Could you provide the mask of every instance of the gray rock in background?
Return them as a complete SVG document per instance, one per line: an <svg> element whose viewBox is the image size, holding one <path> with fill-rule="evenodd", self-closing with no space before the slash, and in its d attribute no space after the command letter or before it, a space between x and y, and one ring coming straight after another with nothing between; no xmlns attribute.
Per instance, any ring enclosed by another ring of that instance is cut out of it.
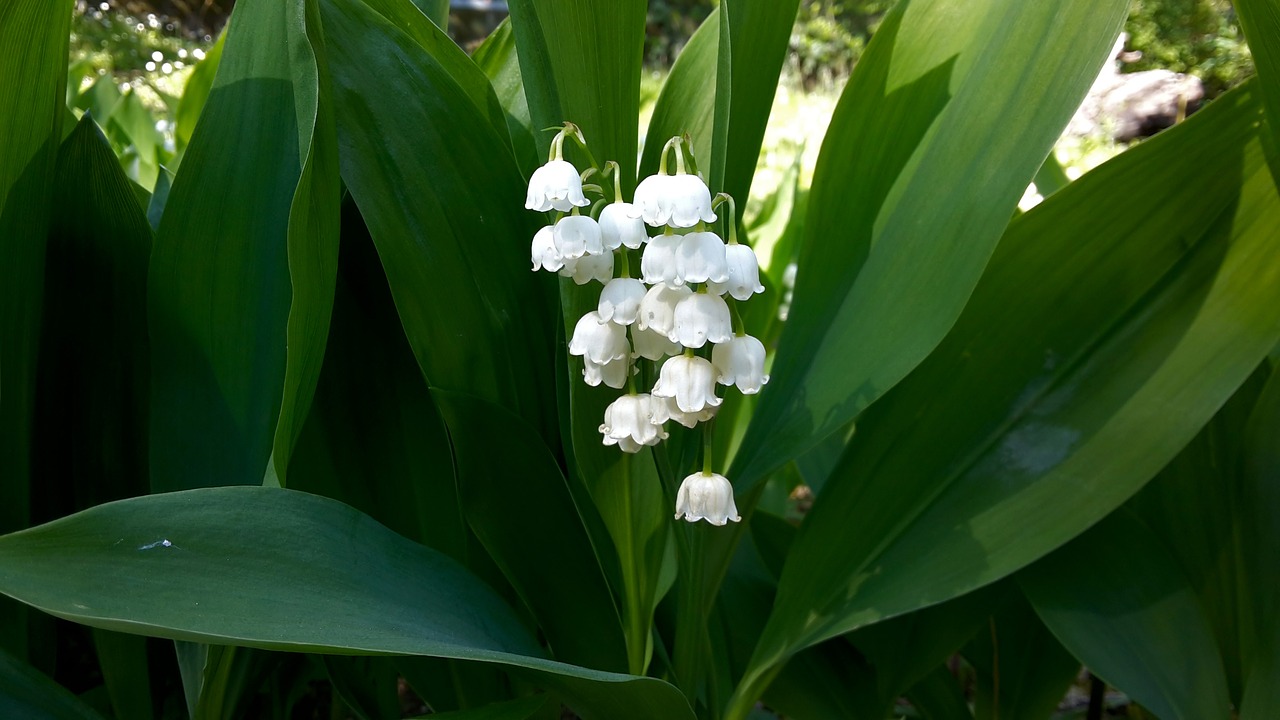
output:
<svg viewBox="0 0 1280 720"><path fill-rule="evenodd" d="M1151 135L1174 124L1177 120L1197 108L1204 97L1204 88L1199 78L1166 70L1154 70L1121 74L1120 69L1125 54L1122 49L1127 38L1123 33L1113 49L1112 62L1107 62L1064 134L1081 138L1102 135L1124 142Z"/></svg>

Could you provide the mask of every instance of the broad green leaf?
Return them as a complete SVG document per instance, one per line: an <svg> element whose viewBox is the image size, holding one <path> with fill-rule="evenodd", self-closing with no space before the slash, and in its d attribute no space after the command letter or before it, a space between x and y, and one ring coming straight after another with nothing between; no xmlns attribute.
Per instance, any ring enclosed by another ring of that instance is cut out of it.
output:
<svg viewBox="0 0 1280 720"><path fill-rule="evenodd" d="M0 258L0 367L0 484L5 500L0 506L0 533L25 528L29 521L29 483L32 420L44 271L46 232L49 224L53 175L64 119L70 113L64 106L71 0L10 0L0 5L0 139ZM0 645L21 659L27 656L26 614L19 608L0 601Z"/></svg>
<svg viewBox="0 0 1280 720"><path fill-rule="evenodd" d="M51 679L7 652L0 650L0 716L28 720L102 720L102 715L78 699L69 691Z"/></svg>
<svg viewBox="0 0 1280 720"><path fill-rule="evenodd" d="M1248 664L1268 612L1264 609L1269 588L1275 584L1274 573L1250 565L1251 559L1272 555L1253 526L1254 512L1245 499L1252 492L1244 477L1243 445L1248 421L1268 376L1265 369L1255 372L1195 438L1153 480L1125 505L1144 521L1164 547L1194 591L1220 648L1232 704L1239 707ZM1140 557L1128 562L1143 562Z"/></svg>
<svg viewBox="0 0 1280 720"><path fill-rule="evenodd" d="M678 56L655 105L646 138L641 165L641 177L657 172L660 149L670 137L688 132L705 166L704 171L714 190L728 192L737 200L738 220L742 218L764 135L799 1L747 2L722 2L697 30ZM721 77L729 77L727 93L721 86ZM722 37L728 37L727 50L721 53Z"/></svg>
<svg viewBox="0 0 1280 720"><path fill-rule="evenodd" d="M472 59L488 78L503 109L517 160L523 175L527 177L541 164L519 64L514 34L509 18L505 18L472 54Z"/></svg>
<svg viewBox="0 0 1280 720"><path fill-rule="evenodd" d="M144 637L95 629L92 634L94 647L115 716L119 718L137 718L141 720L153 717L150 675L151 670L147 652L148 639Z"/></svg>
<svg viewBox="0 0 1280 720"><path fill-rule="evenodd" d="M449 428L457 464L459 494L466 517L478 537L536 617L554 655L564 661L595 668L620 671L627 669L627 654L618 615L607 582L558 465L530 426L503 408L473 396L433 389L432 393ZM500 438L507 451L495 454L491 443Z"/></svg>
<svg viewBox="0 0 1280 720"><path fill-rule="evenodd" d="M948 599L1006 576L1075 536L1131 496L1184 446L1244 380L1280 337L1280 205L1257 138L1258 103L1248 87L1218 100L1187 122L1091 172L1012 223L977 291L945 342L905 382L863 416L844 456L802 526L779 584L778 602L753 663L759 673L802 646L896 615Z"/></svg>
<svg viewBox="0 0 1280 720"><path fill-rule="evenodd" d="M900 3L887 15L858 64L835 111L814 173L794 300L771 376L730 475L741 492L848 422L909 373L935 347L959 316L1022 194L1097 75L1126 15L1127 0L1071 0L1049 4L1016 0L923 0Z"/></svg>
<svg viewBox="0 0 1280 720"><path fill-rule="evenodd" d="M1249 580L1249 599L1252 610L1251 622L1242 625L1242 633L1248 632L1249 636L1242 637L1242 647L1255 647L1244 659L1248 672L1241 710L1241 720L1260 720L1280 713L1280 581L1275 572L1275 559L1280 551L1280 531L1275 522L1276 512L1280 505L1280 444L1275 441L1280 435L1280 372L1273 370L1271 376L1256 404L1245 430L1244 459L1244 490L1240 505L1243 531L1239 546L1243 552L1241 571Z"/></svg>
<svg viewBox="0 0 1280 720"><path fill-rule="evenodd" d="M571 120L581 128L597 162L612 160L620 163L623 187L627 194L634 188L638 139L639 86L647 4L644 0L510 0L509 5L523 80L540 157L545 157L552 134L539 131Z"/></svg>
<svg viewBox="0 0 1280 720"><path fill-rule="evenodd" d="M940 665L905 693L922 720L972 720L973 716L959 681L946 666Z"/></svg>
<svg viewBox="0 0 1280 720"><path fill-rule="evenodd" d="M422 14L438 27L443 30L447 30L449 17L450 5L450 0L413 0L414 5L420 10Z"/></svg>
<svg viewBox="0 0 1280 720"><path fill-rule="evenodd" d="M403 332L373 244L353 202L342 205L342 247L331 328L315 399L290 464L289 474L297 478L289 487L331 497L355 507L400 534L467 563L467 537L454 479L452 455L448 435Z"/></svg>
<svg viewBox="0 0 1280 720"><path fill-rule="evenodd" d="M975 670L973 716L979 720L998 720L1002 718L1049 718L1080 670L1080 663L1056 640L1016 587L1005 602L995 607L989 622L960 652Z"/></svg>
<svg viewBox="0 0 1280 720"><path fill-rule="evenodd" d="M227 33L223 32L206 53L205 57L197 63L187 81L180 101L174 113L175 133L175 143L179 150L185 150L193 136L199 119L209 98L220 63Z"/></svg>
<svg viewBox="0 0 1280 720"><path fill-rule="evenodd" d="M1233 6L1248 43L1259 77L1259 90L1271 130L1270 138L1280 153L1280 0L1235 0Z"/></svg>
<svg viewBox="0 0 1280 720"><path fill-rule="evenodd" d="M149 190L155 186L160 166L159 148L163 140L155 125L155 118L133 90L125 93L108 119L101 120L111 132L112 137L123 147L121 160L129 177L145 189Z"/></svg>
<svg viewBox="0 0 1280 720"><path fill-rule="evenodd" d="M148 222L153 232L158 230L173 181L173 174L168 168L161 166L154 190L147 202L146 211Z"/></svg>
<svg viewBox="0 0 1280 720"><path fill-rule="evenodd" d="M639 170L641 178L658 172L661 151L665 143L673 136L688 134L692 139L699 158L710 164L710 156L707 152L715 143L714 125L716 114L716 78L720 39L720 9L717 8L707 17L690 38L676 59L654 105L646 135Z"/></svg>
<svg viewBox="0 0 1280 720"><path fill-rule="evenodd" d="M1134 514L1124 509L1112 515L1059 550L1019 574L1018 579L1040 617L1061 642L1095 674L1120 689L1161 718L1176 720L1230 717L1230 706L1226 678L1216 643L1195 592L1157 536Z"/></svg>
<svg viewBox="0 0 1280 720"><path fill-rule="evenodd" d="M275 430L271 465L278 483L285 485L290 455L303 429L320 376L333 307L338 260L341 187L337 141L327 61L323 53L316 51L323 39L316 0L305 0L301 8L306 18L294 20L289 31L290 44L297 47L293 54L294 79L304 88L316 87L315 104L307 106L299 140L303 145L305 156L290 210L287 228L288 267L292 296L286 330L287 354L280 413Z"/></svg>
<svg viewBox="0 0 1280 720"><path fill-rule="evenodd" d="M300 492L268 487L221 487L147 496L106 504L36 528L0 537L0 591L56 616L97 627L178 639L233 644L275 650L368 655L429 655L491 662L525 670L564 696L583 718L692 718L680 693L660 680L601 672L547 660L507 606L489 589L447 557L401 537L341 503Z"/></svg>
<svg viewBox="0 0 1280 720"><path fill-rule="evenodd" d="M500 703L494 703L468 710L432 714L424 717L433 720L525 720L533 716L547 704L549 698L544 695L522 698Z"/></svg>
<svg viewBox="0 0 1280 720"><path fill-rule="evenodd" d="M149 291L152 368L151 484L154 490L261 482L269 461L278 419L300 407L296 393L308 394L294 367L285 367L297 364L317 372L333 285L322 276L333 235L320 229L337 207L311 209L311 203L329 200L334 189L312 147L325 141L324 120L317 121L320 93L315 53L302 48L317 41L308 36L306 0L284 3L250 0L238 4L227 32L226 47L206 107L170 193L157 236L150 269ZM291 250L314 253L318 258L290 258ZM299 343L298 331L319 334Z"/></svg>
<svg viewBox="0 0 1280 720"><path fill-rule="evenodd" d="M554 393L544 380L551 376L554 334L535 276L527 270L528 247L535 219L520 206L525 186L511 154L504 117L482 73L441 32L420 15L404 32L386 18L412 15L395 11L394 0L378 0L384 17L357 0L321 0L333 83L343 178L361 212L379 252L404 330L424 375L432 386L472 394L509 408L533 423L545 439L555 439ZM459 81L460 68L469 66L468 75Z"/></svg>
<svg viewBox="0 0 1280 720"><path fill-rule="evenodd" d="M84 116L60 148L56 168L51 221L47 242L43 332L40 349L40 375L36 387L36 425L33 436L33 469L38 477L58 480L39 486L56 494L66 512L147 492L147 459L149 359L146 319L146 279L152 231L110 146L90 116Z"/></svg>

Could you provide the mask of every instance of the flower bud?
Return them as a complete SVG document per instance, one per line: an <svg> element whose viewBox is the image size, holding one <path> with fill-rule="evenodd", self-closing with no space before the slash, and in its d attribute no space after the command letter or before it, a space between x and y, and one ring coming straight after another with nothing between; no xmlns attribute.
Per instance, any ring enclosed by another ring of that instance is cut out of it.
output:
<svg viewBox="0 0 1280 720"><path fill-rule="evenodd" d="M625 328L614 323L604 321L597 312L593 311L584 315L577 323L567 350L571 355L582 356L599 365L615 360L629 359L630 348L627 341Z"/></svg>
<svg viewBox="0 0 1280 720"><path fill-rule="evenodd" d="M620 325L630 325L636 321L640 304L646 293L646 288L641 281L631 278L613 278L607 282L601 293L598 306L598 313L603 320L615 322Z"/></svg>
<svg viewBox="0 0 1280 720"><path fill-rule="evenodd" d="M650 239L643 252L641 260L641 268L644 282L651 285L665 284L673 287L683 285L678 272L677 252L683 238L676 235L660 235Z"/></svg>
<svg viewBox="0 0 1280 720"><path fill-rule="evenodd" d="M639 217L629 214L635 209L631 203L616 202L605 206L601 211L599 218L603 246L607 250L614 250L621 246L637 250L648 238L643 221Z"/></svg>
<svg viewBox="0 0 1280 720"><path fill-rule="evenodd" d="M710 406L719 406L723 400L715 395L715 369L709 361L701 357L680 355L672 357L665 361L660 370L659 377L652 390L652 396L673 398L679 410L686 413L699 412Z"/></svg>
<svg viewBox="0 0 1280 720"><path fill-rule="evenodd" d="M651 446L668 437L662 425L667 419L666 402L646 394L620 396L605 409L604 422L598 429L603 435L603 445L617 445L625 452L637 452L644 446Z"/></svg>
<svg viewBox="0 0 1280 720"><path fill-rule="evenodd" d="M734 244L726 247L727 281L709 281L708 290L720 295L727 293L739 301L746 301L755 293L763 292L764 288L759 279L759 268L756 255L750 247L742 244Z"/></svg>
<svg viewBox="0 0 1280 720"><path fill-rule="evenodd" d="M756 394L769 379L768 375L764 374L765 348L758 339L749 335L741 335L732 338L728 342L715 345L712 351L712 363L718 374L718 383L725 385L736 385L743 394Z"/></svg>
<svg viewBox="0 0 1280 720"><path fill-rule="evenodd" d="M723 282L729 279L729 269L726 259L726 245L714 232L695 232L684 235L676 250L676 270L678 279L686 284L713 282Z"/></svg>
<svg viewBox="0 0 1280 720"><path fill-rule="evenodd" d="M672 287L659 283L650 288L641 302L636 326L642 330L653 330L666 336L670 336L674 326L674 316L675 308L681 300L693 294L688 287Z"/></svg>
<svg viewBox="0 0 1280 720"><path fill-rule="evenodd" d="M599 224L589 216L574 216L565 216L556 223L553 229L553 240L557 251L563 259L577 258L587 255L599 255L604 252Z"/></svg>
<svg viewBox="0 0 1280 720"><path fill-rule="evenodd" d="M553 230L549 225L540 229L535 235L532 242L531 251L532 269L536 271L542 269L554 272L560 270L563 266L563 259L555 248L553 237Z"/></svg>
<svg viewBox="0 0 1280 720"><path fill-rule="evenodd" d="M707 293L695 293L679 301L675 309L673 328L668 337L686 348L700 348L708 342L717 343L726 342L733 337L731 316L726 303L720 296Z"/></svg>
<svg viewBox="0 0 1280 720"><path fill-rule="evenodd" d="M695 175L684 174L670 175L657 174L642 180L635 190L635 201L631 216L641 218L648 224L655 227L666 225L682 228L692 227L699 222L714 222L717 216L711 209L711 198L709 189L701 179Z"/></svg>
<svg viewBox="0 0 1280 720"><path fill-rule="evenodd" d="M613 253L604 253L597 255L586 255L579 258L567 258L563 260L563 265L559 272L561 276L572 278L577 285L584 285L594 279L602 283L608 283L613 278L614 262Z"/></svg>

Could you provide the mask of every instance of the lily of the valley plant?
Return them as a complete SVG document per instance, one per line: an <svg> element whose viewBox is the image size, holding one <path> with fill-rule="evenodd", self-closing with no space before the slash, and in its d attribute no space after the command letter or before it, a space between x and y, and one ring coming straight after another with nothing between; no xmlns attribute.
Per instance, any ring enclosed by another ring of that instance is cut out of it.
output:
<svg viewBox="0 0 1280 720"><path fill-rule="evenodd" d="M510 0L510 17L469 56L444 34L448 3L437 0L238 0L227 30L176 100L173 148L160 153L144 103L66 63L72 0L0 1L0 634L0 715L16 717L218 718L387 717L669 719L1054 718L1084 688L1149 718L1280 718L1280 533L1280 355L1280 16L1274 0L1237 0L1258 76L1073 182L1057 167L1052 148L1103 66L1128 13L1128 0L902 0L886 13L841 95L813 167L754 176L799 1L721 0L670 69L641 138L640 86L645 0ZM1016 205L1032 181L1045 200L1025 214Z"/></svg>

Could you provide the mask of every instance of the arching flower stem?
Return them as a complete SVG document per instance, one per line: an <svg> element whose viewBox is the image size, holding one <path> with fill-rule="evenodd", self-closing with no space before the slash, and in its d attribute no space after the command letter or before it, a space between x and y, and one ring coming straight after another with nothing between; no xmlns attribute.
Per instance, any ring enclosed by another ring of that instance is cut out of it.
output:
<svg viewBox="0 0 1280 720"><path fill-rule="evenodd" d="M719 205L726 204L729 206L729 213L720 215L726 219L727 228L725 237L728 245L734 245L739 244L736 235L736 204L733 198L729 194L721 192L717 194L712 204L712 209L715 210Z"/></svg>
<svg viewBox="0 0 1280 720"><path fill-rule="evenodd" d="M610 160L605 162L604 170L604 174L607 179L611 171L613 175L614 192L615 202L620 203L624 202L621 187L621 174L620 165L614 161Z"/></svg>

